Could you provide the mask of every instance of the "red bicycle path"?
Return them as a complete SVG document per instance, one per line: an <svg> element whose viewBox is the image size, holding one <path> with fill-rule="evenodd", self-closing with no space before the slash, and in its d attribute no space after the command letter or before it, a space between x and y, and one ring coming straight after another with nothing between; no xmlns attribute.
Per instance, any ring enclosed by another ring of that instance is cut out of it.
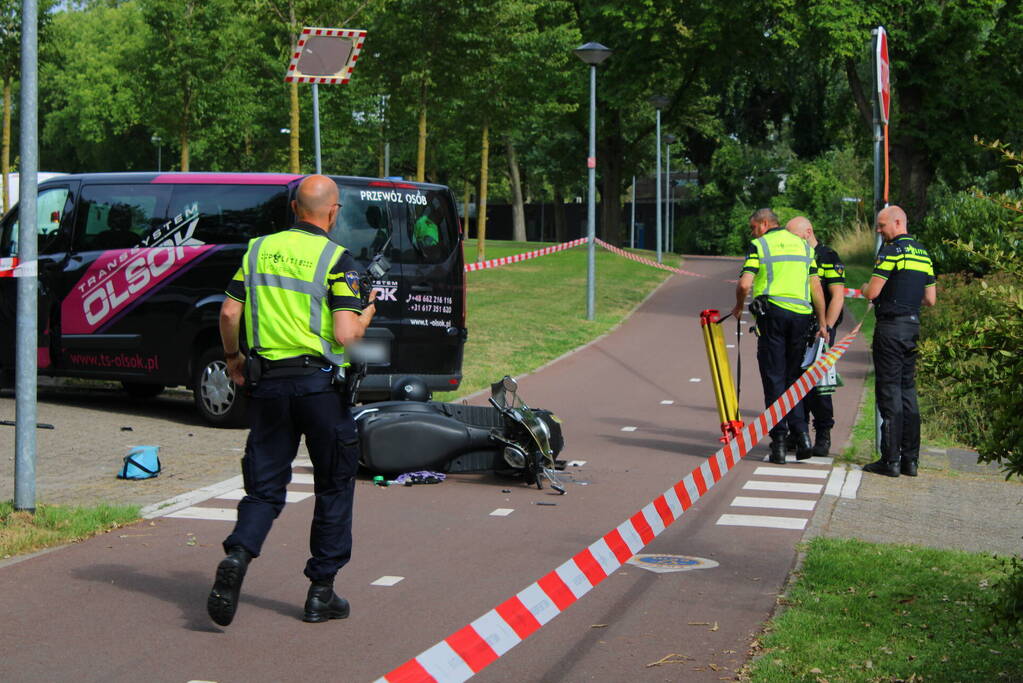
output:
<svg viewBox="0 0 1023 683"><path fill-rule="evenodd" d="M0 681L209 681L374 680L458 630L542 576L630 516L714 453L720 432L698 315L705 308L731 309L736 260L691 257L685 267L708 277L672 275L613 332L519 380L520 394L532 405L553 410L564 420L567 444L561 458L587 462L566 471L567 496L489 475L454 475L440 485L380 488L361 477L356 489L354 554L335 587L353 603L350 619L315 625L299 621L307 583L301 573L306 555L312 498L287 506L246 578L237 617L225 630L210 623L204 603L230 522L160 517L0 567ZM767 450L761 445L641 552L678 554L715 561L717 567L660 574L627 564L474 678L484 681L730 680L746 661L749 645L773 609L794 562L802 531L718 525L721 514L740 511L729 505L753 476ZM858 338L837 366L847 385L836 394L835 449L846 442L859 399L867 362L866 348ZM742 414L751 418L763 409L753 335L742 337ZM234 508L235 501L211 498L199 507ZM822 465L789 465L787 472L831 469ZM404 577L393 586L370 585L383 576ZM806 518L811 513L771 510L768 515ZM735 326L727 322L726 340L734 344ZM289 490L310 492L311 485L293 483ZM794 474L772 480L805 482Z"/></svg>

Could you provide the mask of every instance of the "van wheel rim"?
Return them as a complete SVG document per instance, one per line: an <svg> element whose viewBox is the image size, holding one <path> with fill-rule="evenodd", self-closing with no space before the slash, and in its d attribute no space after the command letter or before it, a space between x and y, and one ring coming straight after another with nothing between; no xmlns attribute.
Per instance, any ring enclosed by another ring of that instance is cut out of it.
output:
<svg viewBox="0 0 1023 683"><path fill-rule="evenodd" d="M230 380L227 373L226 363L222 361L214 361L205 367L202 376L200 386L201 398L204 406L211 415L218 416L226 415L235 401L235 385Z"/></svg>

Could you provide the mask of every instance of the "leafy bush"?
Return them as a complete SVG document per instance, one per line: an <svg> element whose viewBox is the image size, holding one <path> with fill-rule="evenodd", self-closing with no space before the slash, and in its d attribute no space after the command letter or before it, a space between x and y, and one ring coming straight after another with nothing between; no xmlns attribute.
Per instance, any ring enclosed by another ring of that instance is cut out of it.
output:
<svg viewBox="0 0 1023 683"><path fill-rule="evenodd" d="M981 278L961 277L944 279L935 311L924 317L925 338L920 347L920 370L930 397L940 403L943 417L953 420L978 450L982 461L999 462L1008 476L1023 476L1023 425L1019 422L1023 411L1023 254L1016 247L1023 238L1023 202L1006 195L987 197L977 196L998 209L994 215L1011 217L995 233L993 224L975 225L967 240L958 230L968 228L954 216L942 224L958 238L945 240L950 262L974 264L976 270L991 275ZM1017 561L1007 568L1007 578L998 585L998 601L992 605L997 619L1011 629L1018 629L1023 621L1023 564ZM1007 161L1023 175L1023 157L998 146ZM977 237L978 232L986 237L982 244ZM970 203L980 214L985 210Z"/></svg>
<svg viewBox="0 0 1023 683"><path fill-rule="evenodd" d="M985 259L971 255L971 250L958 247L956 243L983 245L984 249L999 248L1012 250L1020 248L1019 237L1013 237L1011 229L1015 216L1012 210L974 191L950 192L946 186L939 186L931 195L931 207L918 232L921 239L928 247L939 272L967 272L983 276L991 271L992 265Z"/></svg>
<svg viewBox="0 0 1023 683"><path fill-rule="evenodd" d="M866 165L850 147L826 152L812 160L793 165L785 183L785 193L778 200L779 204L794 207L813 222L816 234L824 241L830 241L838 231L864 217L860 215L865 205L869 206L871 193L867 181ZM843 202L843 198L860 198L860 203Z"/></svg>

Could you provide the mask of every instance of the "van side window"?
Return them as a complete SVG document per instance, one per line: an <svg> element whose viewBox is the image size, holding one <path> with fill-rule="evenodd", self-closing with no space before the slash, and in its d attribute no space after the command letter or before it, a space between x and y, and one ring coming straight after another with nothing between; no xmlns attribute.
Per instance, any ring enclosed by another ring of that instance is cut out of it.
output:
<svg viewBox="0 0 1023 683"><path fill-rule="evenodd" d="M274 185L219 185L175 185L168 216L187 215L197 210L199 219L190 240L190 244L244 244L253 238L287 229L287 187Z"/></svg>
<svg viewBox="0 0 1023 683"><path fill-rule="evenodd" d="M339 187L340 201L342 205L338 218L329 234L331 240L345 247L357 260L368 261L385 245L391 233L388 209L386 201L363 198L363 192L358 188ZM396 245L393 239L387 249L388 256Z"/></svg>
<svg viewBox="0 0 1023 683"><path fill-rule="evenodd" d="M405 205L408 216L408 248L402 255L402 261L408 263L441 263L449 257L457 239L458 231L457 224L451 214L448 202L444 201L442 193L430 190L419 190L416 196L419 201Z"/></svg>
<svg viewBox="0 0 1023 683"><path fill-rule="evenodd" d="M60 226L66 211L72 206L68 201L70 193L68 187L41 189L37 197L37 206L36 217L38 241L37 246L39 254L51 253L55 248L62 249L67 245L58 246ZM16 256L18 251L19 229L18 211L16 207L8 216L2 227L2 238L0 238L0 256Z"/></svg>
<svg viewBox="0 0 1023 683"><path fill-rule="evenodd" d="M134 184L130 185L86 185L82 189L73 242L76 251L81 251L130 248L139 245L148 233L165 222L166 210L171 188L164 185Z"/></svg>

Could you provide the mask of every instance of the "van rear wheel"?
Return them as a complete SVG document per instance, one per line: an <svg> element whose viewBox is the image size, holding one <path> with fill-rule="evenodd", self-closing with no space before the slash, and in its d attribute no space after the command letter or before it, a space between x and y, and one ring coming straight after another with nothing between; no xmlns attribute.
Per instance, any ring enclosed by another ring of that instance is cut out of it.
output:
<svg viewBox="0 0 1023 683"><path fill-rule="evenodd" d="M193 391L196 408L205 421L215 427L237 427L246 425L247 396L243 390L231 381L227 373L227 367L220 348L211 348L202 354L196 364L193 377Z"/></svg>

